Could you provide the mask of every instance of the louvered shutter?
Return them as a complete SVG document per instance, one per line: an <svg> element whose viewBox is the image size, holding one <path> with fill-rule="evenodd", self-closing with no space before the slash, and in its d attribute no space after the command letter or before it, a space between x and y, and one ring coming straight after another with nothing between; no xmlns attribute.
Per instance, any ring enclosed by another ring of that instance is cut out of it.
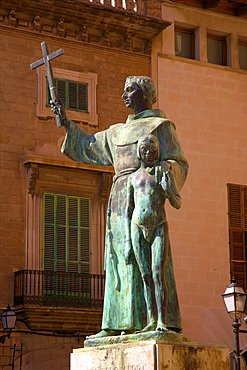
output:
<svg viewBox="0 0 247 370"><path fill-rule="evenodd" d="M77 109L80 111L83 111L88 112L88 84L84 83L78 83L78 105Z"/></svg>
<svg viewBox="0 0 247 370"><path fill-rule="evenodd" d="M62 102L65 107L66 107L66 80L62 79L55 79L55 85L57 93Z"/></svg>
<svg viewBox="0 0 247 370"><path fill-rule="evenodd" d="M56 91L64 106L68 110L72 110L84 112L88 112L88 84L75 81L67 80L58 78L54 78L54 83ZM50 106L50 102L51 98L49 88L47 82L47 106Z"/></svg>
<svg viewBox="0 0 247 370"><path fill-rule="evenodd" d="M244 241L244 233L240 231L235 231L230 229L230 245L231 265L231 269L234 277L239 285L241 285L244 289L245 285L245 278L246 270L245 266L246 264L245 260Z"/></svg>
<svg viewBox="0 0 247 370"><path fill-rule="evenodd" d="M228 184L228 207L229 229L230 258L231 260L231 273L235 278L238 284L242 286L246 291L247 287L247 187L239 185L232 184Z"/></svg>
<svg viewBox="0 0 247 370"><path fill-rule="evenodd" d="M228 196L229 202L228 200L229 214L229 224L230 228L234 228L242 229L241 208L241 190L240 186L236 185L229 184L228 187Z"/></svg>
<svg viewBox="0 0 247 370"><path fill-rule="evenodd" d="M90 273L90 200L86 198L48 193L44 193L44 199L44 271L50 271L73 272L81 272Z"/></svg>
<svg viewBox="0 0 247 370"><path fill-rule="evenodd" d="M244 229L247 234L247 186L245 187L243 187L243 214L244 220L243 218ZM247 241L246 239L246 243L245 244L247 248ZM246 238L247 239L247 235Z"/></svg>
<svg viewBox="0 0 247 370"><path fill-rule="evenodd" d="M54 263L56 252L55 219L55 203L54 195L50 194L45 194L44 197L44 270L49 271L54 271Z"/></svg>

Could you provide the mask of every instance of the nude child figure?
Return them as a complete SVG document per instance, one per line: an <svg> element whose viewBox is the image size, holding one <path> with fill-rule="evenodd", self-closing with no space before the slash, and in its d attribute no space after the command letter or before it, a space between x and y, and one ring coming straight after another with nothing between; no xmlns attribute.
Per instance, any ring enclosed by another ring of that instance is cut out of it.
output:
<svg viewBox="0 0 247 370"><path fill-rule="evenodd" d="M154 135L150 134L141 136L137 144L137 155L140 161L140 168L129 177L127 185L127 196L128 198L126 210L126 234L128 234L125 251L125 260L128 265L132 252L133 252L140 271L144 287L144 295L147 308L147 324L140 332L145 332L155 330L163 331L167 330L166 326L167 288L164 279L164 270L166 261L169 242L168 229L164 207L165 201L168 198L172 206L177 209L181 207L181 198L171 171L167 162L160 162L160 152L158 139Z"/></svg>

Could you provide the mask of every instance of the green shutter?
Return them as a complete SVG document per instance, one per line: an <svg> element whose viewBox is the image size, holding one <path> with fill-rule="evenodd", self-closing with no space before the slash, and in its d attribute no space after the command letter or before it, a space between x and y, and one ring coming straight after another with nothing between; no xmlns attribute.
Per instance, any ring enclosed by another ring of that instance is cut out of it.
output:
<svg viewBox="0 0 247 370"><path fill-rule="evenodd" d="M60 98L66 108L66 80L62 79L59 79L55 78L55 85L58 96Z"/></svg>
<svg viewBox="0 0 247 370"><path fill-rule="evenodd" d="M78 105L77 109L80 111L83 111L88 112L88 84L83 83L79 83L77 84L78 90Z"/></svg>
<svg viewBox="0 0 247 370"><path fill-rule="evenodd" d="M43 242L44 240L43 265L45 271L80 272L90 273L90 199L86 198L49 193L43 193L43 203L44 223L43 227L44 233Z"/></svg>
<svg viewBox="0 0 247 370"><path fill-rule="evenodd" d="M75 81L67 80L66 79L54 78L54 83L56 91L64 106L68 110L72 110L82 112L88 112L88 84ZM47 100L46 105L50 107L50 102L51 98L48 84L46 81L47 91Z"/></svg>

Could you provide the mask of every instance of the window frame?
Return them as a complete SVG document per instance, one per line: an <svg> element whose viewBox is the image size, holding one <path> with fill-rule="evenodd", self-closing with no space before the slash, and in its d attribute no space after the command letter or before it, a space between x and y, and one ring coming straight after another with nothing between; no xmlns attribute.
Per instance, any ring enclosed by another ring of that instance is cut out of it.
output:
<svg viewBox="0 0 247 370"><path fill-rule="evenodd" d="M42 196L43 192L60 194L90 198L91 231L90 235L91 243L91 273L96 274L103 274L105 240L104 240L108 199L111 185L111 180L115 170L110 166L93 166L76 163L68 160L64 160L63 156L60 152L60 142L55 145L45 144L37 153L29 152L24 155L21 159L26 173L26 193L25 216L26 221L25 232L25 269L42 271L43 239L43 227ZM57 157L56 159L53 152L57 152Z"/></svg>
<svg viewBox="0 0 247 370"><path fill-rule="evenodd" d="M91 200L89 197L54 193L55 192L43 192L42 197L42 211L43 233L42 248L43 252L42 261L42 270L45 271L63 272L90 273L91 263ZM77 260L72 260L70 257L71 250L70 237L72 229L76 231L77 237L77 244L76 248L77 252ZM86 231L88 242L87 248L88 260L84 262L82 255L82 247L81 242L82 234L82 230ZM64 259L58 257L58 238L59 230L64 229L64 240L60 240L60 245L63 244L64 250ZM83 223L77 224L82 214L81 206L84 201L88 208L87 221L87 226L81 224ZM77 214L76 216L77 220L76 224L70 221L71 215L75 222L75 216L68 211L73 201L76 201ZM61 206L59 206L59 201L64 198L65 214L62 218L58 215L61 211ZM48 200L49 196L53 201L53 221L52 223L49 214L51 215L51 207L49 207ZM69 271L69 266L72 264L77 267L77 271ZM66 268L64 269L58 268L59 261ZM48 235L47 230L51 229L52 227L53 235ZM53 259L51 255L52 251L49 248L49 244L53 246ZM53 269L45 268L49 266L53 265ZM83 271L85 266L87 271Z"/></svg>
<svg viewBox="0 0 247 370"><path fill-rule="evenodd" d="M247 49L247 39L242 39L244 38L239 37L238 44L238 54L240 54L239 51L239 46L245 46ZM246 68L241 68L240 63L240 56L239 58L239 68L242 70L247 71L247 61L246 64Z"/></svg>
<svg viewBox="0 0 247 370"><path fill-rule="evenodd" d="M174 40L175 56L184 58L189 59L195 60L195 28L182 26L175 24L174 29ZM182 56L176 54L176 32L178 32L191 35L190 36L190 57Z"/></svg>
<svg viewBox="0 0 247 370"><path fill-rule="evenodd" d="M71 80L63 79L55 77L54 80L54 84L57 94L61 99L64 105L65 109L65 110L78 112L83 113L88 113L88 85L87 83ZM86 86L85 100L86 102L86 109L80 109L79 106L79 100L80 94L78 90L80 85L82 86ZM71 82L75 84L76 88L76 108L72 108L70 105L70 86L69 86ZM47 96L46 106L50 108L51 106L50 101L51 99L50 92L48 84L48 80L47 82L47 87L46 85L47 92L46 96ZM64 84L64 100L61 96L58 91L59 89L59 82L63 82Z"/></svg>
<svg viewBox="0 0 247 370"><path fill-rule="evenodd" d="M223 42L222 43L222 53L221 57L222 59L222 63L215 63L208 60L208 63L213 64L225 66L227 66L227 44L226 35L217 34L209 31L208 33L207 31L207 59L208 57L208 49L209 51L208 45L208 41L209 39L219 41Z"/></svg>
<svg viewBox="0 0 247 370"><path fill-rule="evenodd" d="M89 72L85 73L61 69L53 68L53 72L54 78L79 82L86 83L88 86L88 112L82 112L71 110L66 110L67 117L75 122L86 123L90 125L98 126L98 119L97 108L96 93L98 81L98 74ZM37 81L37 93L36 112L36 116L47 119L53 117L54 117L50 107L47 104L47 95L46 74L46 70L44 66L43 66L36 69Z"/></svg>

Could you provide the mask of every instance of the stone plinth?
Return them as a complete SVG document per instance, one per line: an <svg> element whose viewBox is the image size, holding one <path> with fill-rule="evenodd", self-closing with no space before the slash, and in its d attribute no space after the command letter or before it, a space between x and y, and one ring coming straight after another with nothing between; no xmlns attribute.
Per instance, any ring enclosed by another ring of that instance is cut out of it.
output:
<svg viewBox="0 0 247 370"><path fill-rule="evenodd" d="M157 339L144 340L139 342L131 341L120 343L102 345L95 347L88 347L80 349L75 349L71 355L71 370L150 370L229 370L228 349L223 346L203 345L190 342L183 337L180 340L178 336L178 340L172 341L169 339L165 340Z"/></svg>

